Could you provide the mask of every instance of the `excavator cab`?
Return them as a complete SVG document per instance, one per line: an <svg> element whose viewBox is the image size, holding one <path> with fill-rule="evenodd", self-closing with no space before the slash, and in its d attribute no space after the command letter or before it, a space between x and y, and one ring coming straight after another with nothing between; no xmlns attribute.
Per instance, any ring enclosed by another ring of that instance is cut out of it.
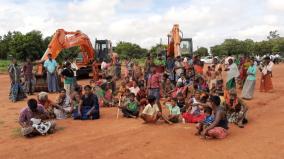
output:
<svg viewBox="0 0 284 159"><path fill-rule="evenodd" d="M193 49L192 45L193 47L192 42L192 38L182 38L180 44L180 52L181 56L186 57L187 57L193 54Z"/></svg>
<svg viewBox="0 0 284 159"><path fill-rule="evenodd" d="M98 61L102 62L104 60L110 60L110 56L109 56L112 51L112 45L110 41L108 40L96 40L95 47L96 57L95 57Z"/></svg>

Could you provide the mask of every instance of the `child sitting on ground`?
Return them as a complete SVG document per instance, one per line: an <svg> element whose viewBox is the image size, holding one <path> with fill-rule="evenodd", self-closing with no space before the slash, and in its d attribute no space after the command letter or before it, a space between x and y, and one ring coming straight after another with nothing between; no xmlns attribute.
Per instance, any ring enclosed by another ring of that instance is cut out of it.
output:
<svg viewBox="0 0 284 159"><path fill-rule="evenodd" d="M140 87L139 85L140 89L138 93L137 94L136 98L139 104L139 112L142 112L145 106L148 104L147 99L147 95L146 90L144 86L145 85L140 85Z"/></svg>
<svg viewBox="0 0 284 159"><path fill-rule="evenodd" d="M179 110L183 113L186 112L187 107L186 106L185 98L183 97L182 93L179 93L177 96L176 101L176 105L181 109Z"/></svg>
<svg viewBox="0 0 284 159"><path fill-rule="evenodd" d="M166 123L171 124L173 123L171 122L163 115L162 114L157 104L156 105L156 100L155 96L150 95L149 97L148 95L148 103L149 103L144 109L140 117L144 120L145 123L156 123L160 118L164 120Z"/></svg>
<svg viewBox="0 0 284 159"><path fill-rule="evenodd" d="M137 118L139 114L138 104L136 100L135 99L135 95L134 93L130 93L129 98L129 99L124 102L126 103L121 104L123 105L119 107L122 111L124 117L131 118Z"/></svg>
<svg viewBox="0 0 284 159"><path fill-rule="evenodd" d="M127 88L126 87L126 83L123 81L122 81L118 91L117 93L117 97L120 98L125 92Z"/></svg>
<svg viewBox="0 0 284 159"><path fill-rule="evenodd" d="M106 89L103 99L102 97L103 101L103 106L108 107L112 107L114 105L113 100L112 89L110 84L108 84L106 85Z"/></svg>
<svg viewBox="0 0 284 159"><path fill-rule="evenodd" d="M212 108L208 107L205 107L204 110L205 119L202 121L198 123L197 123L196 127L198 131L197 131L196 135L200 135L203 130L207 128L210 124L212 124L214 120L214 116L212 114Z"/></svg>
<svg viewBox="0 0 284 159"><path fill-rule="evenodd" d="M177 105L176 101L175 100L171 100L171 101L165 103L165 104L169 111L168 120L172 122L173 123L178 123L179 121L180 113L181 115L180 109Z"/></svg>

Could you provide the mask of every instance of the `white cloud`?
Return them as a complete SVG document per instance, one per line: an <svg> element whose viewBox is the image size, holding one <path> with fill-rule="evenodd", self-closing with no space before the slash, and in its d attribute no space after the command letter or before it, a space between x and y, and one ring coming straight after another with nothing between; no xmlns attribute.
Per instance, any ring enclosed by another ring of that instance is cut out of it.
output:
<svg viewBox="0 0 284 159"><path fill-rule="evenodd" d="M267 2L269 9L271 9L273 11L278 11L283 12L284 10L284 1L282 0L267 0Z"/></svg>
<svg viewBox="0 0 284 159"><path fill-rule="evenodd" d="M284 18L284 1L280 0L207 0L194 0L175 3L169 6L162 6L153 0L140 1L122 0L78 0L68 1L32 0L17 2L0 0L0 35L5 33L10 30L18 30L23 32L27 32L34 29L42 31L45 36L51 35L56 29L61 28L68 30L81 30L90 36L91 39L110 39L115 43L119 41L129 41L137 43L144 47L149 47L158 43L162 37L164 43L167 43L167 35L170 31L173 24L178 23L185 37L193 37L194 48L201 46L208 47L220 43L226 38L238 38L243 39L250 38L256 40L263 40L267 35L270 30L279 30L280 34L284 35L284 22L280 20Z"/></svg>

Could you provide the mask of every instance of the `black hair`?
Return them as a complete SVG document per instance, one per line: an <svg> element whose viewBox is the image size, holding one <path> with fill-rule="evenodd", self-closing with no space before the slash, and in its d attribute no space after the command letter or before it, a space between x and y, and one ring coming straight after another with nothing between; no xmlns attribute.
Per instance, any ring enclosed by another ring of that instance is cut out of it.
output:
<svg viewBox="0 0 284 159"><path fill-rule="evenodd" d="M28 106L30 109L30 110L34 112L37 108L37 100L33 98L29 99L27 102Z"/></svg>
<svg viewBox="0 0 284 159"><path fill-rule="evenodd" d="M131 97L135 97L135 94L134 93L130 93L129 97L130 96Z"/></svg>
<svg viewBox="0 0 284 159"><path fill-rule="evenodd" d="M163 77L167 79L168 79L169 75L165 73L164 75L163 73Z"/></svg>
<svg viewBox="0 0 284 159"><path fill-rule="evenodd" d="M65 66L70 66L71 64L68 60L65 64Z"/></svg>
<svg viewBox="0 0 284 159"><path fill-rule="evenodd" d="M93 88L89 85L85 85L87 86L84 86L84 90L88 89L92 89Z"/></svg>
<svg viewBox="0 0 284 159"><path fill-rule="evenodd" d="M151 95L148 96L148 101L150 104L155 102L156 101L156 97Z"/></svg>
<svg viewBox="0 0 284 159"><path fill-rule="evenodd" d="M206 95L201 97L200 102L202 103L206 103L209 96L206 94Z"/></svg>
<svg viewBox="0 0 284 159"><path fill-rule="evenodd" d="M106 77L106 80L111 80L112 78L112 76L110 75Z"/></svg>
<svg viewBox="0 0 284 159"><path fill-rule="evenodd" d="M81 86L76 86L74 90L74 91L79 92L83 89L82 88Z"/></svg>
<svg viewBox="0 0 284 159"><path fill-rule="evenodd" d="M212 108L210 107L204 107L204 113L207 113L211 115L212 113Z"/></svg>
<svg viewBox="0 0 284 159"><path fill-rule="evenodd" d="M62 92L66 93L66 90L64 88L59 91Z"/></svg>
<svg viewBox="0 0 284 159"><path fill-rule="evenodd" d="M220 97L218 96L211 96L210 99L216 106L219 106L221 102Z"/></svg>

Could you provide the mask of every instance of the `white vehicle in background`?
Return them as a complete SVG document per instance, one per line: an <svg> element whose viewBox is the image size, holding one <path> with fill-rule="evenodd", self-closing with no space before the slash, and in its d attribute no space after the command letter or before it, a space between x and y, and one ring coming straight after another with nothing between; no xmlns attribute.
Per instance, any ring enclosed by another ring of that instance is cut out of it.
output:
<svg viewBox="0 0 284 159"><path fill-rule="evenodd" d="M202 57L201 60L203 62L206 64L212 64L213 62L213 58L215 57L211 56L204 56L206 57Z"/></svg>

